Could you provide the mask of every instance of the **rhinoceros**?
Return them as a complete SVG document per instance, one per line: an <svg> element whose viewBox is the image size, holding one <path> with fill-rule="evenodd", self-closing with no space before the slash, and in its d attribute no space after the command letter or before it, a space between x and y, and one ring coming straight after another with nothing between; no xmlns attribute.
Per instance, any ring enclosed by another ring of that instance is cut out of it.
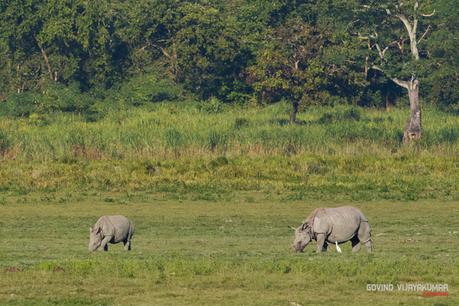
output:
<svg viewBox="0 0 459 306"><path fill-rule="evenodd" d="M90 227L89 244L89 251L96 251L100 246L105 250L103 251L108 251L108 243L117 244L115 243L123 242L126 250L131 250L131 240L134 233L134 224L127 218L123 216L119 215L113 216L103 216L98 219L94 226L95 227Z"/></svg>
<svg viewBox="0 0 459 306"><path fill-rule="evenodd" d="M311 240L317 240L317 252L327 251L328 243L336 244L337 250L340 251L338 244L346 242L350 240L352 244L352 251L356 252L360 250L361 244L365 245L368 253L372 252L371 229L367 219L360 210L354 207L346 206L345 207L329 208L316 208L303 223L302 225L295 229L295 238L292 247L296 252L302 252Z"/></svg>

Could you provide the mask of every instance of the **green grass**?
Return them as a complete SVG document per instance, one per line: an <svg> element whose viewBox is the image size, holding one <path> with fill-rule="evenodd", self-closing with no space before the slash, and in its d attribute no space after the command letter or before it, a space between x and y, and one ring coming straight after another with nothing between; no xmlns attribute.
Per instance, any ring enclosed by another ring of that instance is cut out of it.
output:
<svg viewBox="0 0 459 306"><path fill-rule="evenodd" d="M52 197L42 194L4 198L0 207L1 216L0 223L0 305L83 305L87 304L110 305L142 304L161 305L289 305L293 302L298 304L347 305L358 303L377 305L400 304L408 305L457 304L459 291L459 234L458 203L433 201L405 202L382 201L353 204L363 210L372 225L375 249L373 254L368 255L363 251L352 255L349 244L343 245L343 254L339 254L332 248L325 254L315 254L313 245L308 246L304 254L294 254L288 249L294 237L288 225L298 225L316 206L340 206L346 202L287 201L267 201L255 193L240 194L228 201L195 201L165 200L161 195L137 193L130 196L115 194L80 195L80 198ZM119 214L127 215L135 222L137 230L133 243L133 251L126 253L120 245L111 246L110 252L87 253L88 229L101 214ZM366 283L448 283L449 297L422 298L417 292L366 292Z"/></svg>
<svg viewBox="0 0 459 306"><path fill-rule="evenodd" d="M282 103L264 108L246 108L200 103L164 103L142 108L133 108L110 112L99 122L86 122L82 116L65 114L36 115L23 119L3 119L0 123L0 190L9 194L18 195L39 192L136 192L141 191L167 194L172 198L210 199L231 198L232 194L244 191L259 192L271 197L289 200L309 199L334 200L377 200L458 199L458 182L459 120L456 116L428 108L423 112L424 134L422 141L410 146L403 146L400 140L408 111L397 109L392 112L343 106L332 108L312 107L299 114L299 125L288 124L288 105Z"/></svg>
<svg viewBox="0 0 459 306"><path fill-rule="evenodd" d="M155 104L147 108L131 108L124 110L111 111L102 120L95 122L86 122L83 116L65 114L33 115L25 119L12 119L2 118L0 125L0 147L4 159L67 161L77 158L91 159L117 159L160 158L176 151L180 157L203 157L217 154L244 155L248 154L260 156L308 154L329 155L344 155L355 154L357 149L360 154L390 154L404 150L401 145L402 130L409 115L406 110L397 109L391 112L374 109L362 109L348 106L330 107L312 107L299 114L299 125L290 125L287 120L289 109L287 104L279 104L264 108L255 108L227 107L217 112L207 113L199 103L177 103ZM432 109L426 109L423 114L423 122L424 132L422 141L413 149L441 155L449 154L457 149L459 136L458 117Z"/></svg>
<svg viewBox="0 0 459 306"><path fill-rule="evenodd" d="M407 117L407 110L384 111L343 106L332 108L310 108L299 115L300 125L288 124L288 105L279 104L264 108L229 107L212 101L208 103L166 103L109 112L98 121L88 122L85 116L62 114L43 115L33 114L28 118L16 119L1 118L0 128L0 304L15 305L211 305L307 305L312 304L337 305L361 303L376 305L399 304L457 304L459 265L458 180L459 118L433 109L424 110L424 138L418 143L407 146L401 144L402 129ZM316 255L311 245L304 254L292 254L289 249L293 237L288 225L297 225L317 206L336 206L350 203L363 209L373 226L375 254L351 254L349 245L343 246L344 254L338 254L331 249L327 254ZM123 252L121 246L113 246L110 252L89 254L87 250L88 229L102 214L123 214L133 219L137 226L132 253ZM416 292L366 292L366 283L448 283L450 297L423 298Z"/></svg>

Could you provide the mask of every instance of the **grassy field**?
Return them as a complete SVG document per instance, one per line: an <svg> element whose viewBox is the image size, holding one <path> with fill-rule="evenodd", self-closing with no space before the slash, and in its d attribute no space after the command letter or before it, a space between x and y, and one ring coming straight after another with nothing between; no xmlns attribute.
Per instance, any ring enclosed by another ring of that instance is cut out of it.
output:
<svg viewBox="0 0 459 306"><path fill-rule="evenodd" d="M50 197L57 193L67 192L63 200L83 194L98 192L118 192L127 193L148 192L168 194L171 199L211 200L228 199L242 192L262 192L268 199L279 198L286 200L316 199L321 200L417 200L422 199L459 200L457 184L459 180L459 117L432 109L424 110L424 132L422 141L409 147L401 144L402 129L408 115L406 109L395 109L391 112L345 106L334 107L312 107L299 114L299 124L288 124L289 106L281 103L265 108L229 107L215 102L154 104L148 109L128 109L109 112L99 121L87 122L83 116L65 114L35 115L21 119L1 118L0 127L0 203L3 196L47 193Z"/></svg>
<svg viewBox="0 0 459 306"><path fill-rule="evenodd" d="M0 305L73 305L77 304L120 305L139 304L152 305L348 305L359 303L363 305L451 305L459 303L459 203L454 201L434 201L400 202L378 201L352 203L364 211L373 226L374 254L368 255L363 251L352 255L349 244L343 245L343 254L339 254L331 247L327 253L316 255L312 244L301 254L292 253L289 248L293 238L289 225L298 225L312 209L318 206L337 206L350 203L336 201L328 202L304 201L268 201L256 192L221 201L209 201L169 200L158 194L133 195L129 198L115 194L85 196L60 202L59 197L49 199L44 194L6 197L0 208L0 267ZM137 230L131 252L125 252L121 245L112 246L109 252L87 253L88 229L101 214L123 214L135 221ZM424 298L419 292L367 292L366 283L448 283L449 297Z"/></svg>
<svg viewBox="0 0 459 306"><path fill-rule="evenodd" d="M132 108L109 111L98 122L88 122L83 115L67 114L31 115L27 118L3 118L0 122L0 149L3 159L71 162L77 159L104 160L111 159L117 160L180 157L192 158L225 155L241 155L262 156L307 154L326 155L374 155L391 154L405 152L401 142L403 130L408 116L408 109L393 109L390 113L380 109L367 109L348 106L326 107L310 107L298 115L299 124L289 124L288 119L290 108L288 104L282 103L263 108L230 107L209 102L205 103L175 103L153 104L148 108ZM445 113L432 108L423 111L423 138L415 149L438 155L449 154L457 148L459 138L458 117L451 113Z"/></svg>
<svg viewBox="0 0 459 306"><path fill-rule="evenodd" d="M288 124L289 106L281 103L267 107L229 107L211 100L205 103L185 103L155 104L145 108L111 110L96 119L71 114L31 115L27 118L1 118L0 128L0 304L15 305L204 305L343 305L356 303L376 305L399 304L459 304L459 245L459 117L432 109L423 110L423 140L405 147L401 142L402 130L407 117L406 109L387 111L346 106L311 108L299 114L299 124ZM375 250L373 254L351 254L350 245L344 245L344 254L337 254L332 247L327 254L315 254L311 245L303 255L290 252L293 235L289 225L297 226L315 207L351 204L362 208L373 226ZM114 246L109 253L99 252L90 254L87 249L89 227L103 214L125 214L138 225L131 252L124 252L121 246ZM449 297L423 298L419 292L367 292L367 283L448 283Z"/></svg>

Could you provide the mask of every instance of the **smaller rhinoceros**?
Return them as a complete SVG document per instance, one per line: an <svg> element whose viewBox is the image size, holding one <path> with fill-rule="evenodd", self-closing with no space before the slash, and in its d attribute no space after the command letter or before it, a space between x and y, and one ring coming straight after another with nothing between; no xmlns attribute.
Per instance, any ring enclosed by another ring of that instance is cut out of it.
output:
<svg viewBox="0 0 459 306"><path fill-rule="evenodd" d="M347 207L327 208L321 208L315 209L311 215L304 221L302 225L295 229L295 238L292 247L296 252L302 252L311 240L317 240L317 252L326 251L329 243L335 244L339 253L342 250L338 247L338 243L346 242L351 240L353 253L359 251L362 243L366 246L367 252L371 252L372 248L371 233L371 228L367 219L360 210L354 207L345 206Z"/></svg>
<svg viewBox="0 0 459 306"><path fill-rule="evenodd" d="M123 216L119 215L113 216L103 216L99 218L93 228L90 227L89 246L89 251L96 251L99 247L103 247L104 251L108 251L108 243L117 244L115 243L123 242L126 250L131 250L131 240L134 233L134 224L127 218Z"/></svg>

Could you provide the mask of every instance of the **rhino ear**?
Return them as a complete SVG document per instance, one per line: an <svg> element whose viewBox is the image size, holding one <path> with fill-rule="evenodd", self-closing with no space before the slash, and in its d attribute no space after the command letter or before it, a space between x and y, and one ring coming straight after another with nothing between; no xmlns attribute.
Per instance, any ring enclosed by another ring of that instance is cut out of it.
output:
<svg viewBox="0 0 459 306"><path fill-rule="evenodd" d="M304 231L305 230L309 227L309 224L305 222L305 223L302 224L301 229L302 230Z"/></svg>
<svg viewBox="0 0 459 306"><path fill-rule="evenodd" d="M96 234L99 234L101 232L102 228L99 226L96 231Z"/></svg>

